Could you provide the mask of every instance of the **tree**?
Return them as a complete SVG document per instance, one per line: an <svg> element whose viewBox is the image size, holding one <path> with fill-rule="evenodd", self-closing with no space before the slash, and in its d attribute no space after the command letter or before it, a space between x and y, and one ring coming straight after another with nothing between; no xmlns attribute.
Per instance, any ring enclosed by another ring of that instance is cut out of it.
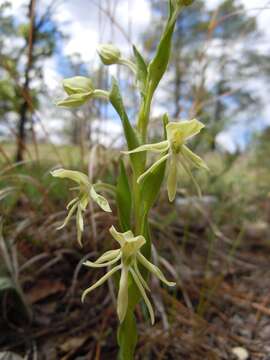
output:
<svg viewBox="0 0 270 360"><path fill-rule="evenodd" d="M242 5L233 0L226 0L221 2L217 9L210 11L206 6L206 2L198 0L177 20L176 31L173 42L174 51L171 59L169 76L163 84L163 90L159 100L161 104L171 102L171 116L175 118L190 118L198 115L208 127L209 147L215 149L215 136L233 119L238 119L240 114L256 113L260 109L261 101L259 94L249 92L248 82L252 77L260 75L262 77L266 76L266 71L262 72L262 68L267 63L266 59L257 62L258 53L253 46L255 40L259 41L261 35L257 29L256 19L246 14ZM166 5L159 1L151 1L153 18L151 22L151 28L143 37L145 49L152 55L157 43L157 34L161 31L159 19L166 13Z"/></svg>
<svg viewBox="0 0 270 360"><path fill-rule="evenodd" d="M1 60L0 65L4 79L2 82L0 90L0 102L6 104L5 116L12 112L17 115L17 141L16 160L20 162L23 158L27 133L29 127L34 135L33 121L31 115L35 109L39 107L39 97L44 91L44 86L42 82L44 69L42 62L53 54L57 45L57 41L63 36L52 19L52 15L54 10L54 2L51 3L41 15L36 8L35 0L30 0L27 6L27 20L20 24L12 15L6 15L6 9L11 6L7 1L0 9L0 26L3 34L10 40L15 38L14 46L5 47L5 41L0 42ZM31 84L35 78L35 86Z"/></svg>

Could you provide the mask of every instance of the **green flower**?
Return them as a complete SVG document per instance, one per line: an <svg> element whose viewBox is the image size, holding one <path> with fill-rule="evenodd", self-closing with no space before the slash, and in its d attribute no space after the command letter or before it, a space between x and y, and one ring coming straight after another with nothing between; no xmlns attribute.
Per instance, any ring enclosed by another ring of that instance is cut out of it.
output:
<svg viewBox="0 0 270 360"><path fill-rule="evenodd" d="M82 301L84 301L85 297L93 290L101 285L115 273L120 270L121 272L117 302L117 312L120 322L123 322L128 308L128 284L129 275L132 277L145 302L149 312L152 324L154 323L154 312L145 290L149 291L149 287L140 272L139 268L139 264L155 275L164 283L169 286L174 286L176 283L167 281L160 269L145 258L140 251L140 249L146 242L145 238L140 235L135 237L131 230L124 233L117 232L115 228L112 226L109 231L113 237L119 244L120 248L116 250L111 250L106 252L94 262L86 261L84 265L95 268L104 267L115 265L110 271L109 271L94 284L83 292ZM118 261L121 263L117 265Z"/></svg>
<svg viewBox="0 0 270 360"><path fill-rule="evenodd" d="M166 126L167 140L158 143L142 145L131 151L123 152L129 154L144 151L150 151L160 153L164 153L164 155L139 177L137 181L139 183L158 166L163 162L167 160L167 188L169 201L173 201L176 195L179 167L182 166L194 182L199 193L200 193L199 187L190 169L191 166L208 169L206 163L198 156L189 149L185 144L188 140L199 133L204 126L202 123L195 119L189 121L171 122Z"/></svg>
<svg viewBox="0 0 270 360"><path fill-rule="evenodd" d="M52 176L60 178L67 178L76 182L79 186L79 192L78 196L69 202L67 206L68 214L63 223L58 229L62 229L63 227L67 225L72 216L76 213L77 238L80 245L82 245L81 239L83 230L84 230L83 214L87 207L91 197L103 210L107 212L111 212L111 210L108 201L102 196L97 193L94 188L95 185L91 184L88 177L85 174L78 171L68 170L62 169L58 169L51 172Z"/></svg>

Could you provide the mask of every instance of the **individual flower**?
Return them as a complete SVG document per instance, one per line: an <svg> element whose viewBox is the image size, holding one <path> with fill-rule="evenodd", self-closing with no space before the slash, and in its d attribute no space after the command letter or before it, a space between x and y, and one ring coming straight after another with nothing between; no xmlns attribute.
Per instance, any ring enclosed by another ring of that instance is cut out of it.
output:
<svg viewBox="0 0 270 360"><path fill-rule="evenodd" d="M86 261L84 265L95 268L104 267L114 265L114 267L110 270L94 284L83 292L82 301L84 301L85 297L93 290L101 285L115 273L120 270L121 272L117 302L117 313L120 322L123 322L127 311L128 303L128 283L129 275L132 277L145 302L149 312L152 324L154 323L154 312L145 290L150 290L140 271L139 265L144 267L159 278L164 283L169 286L174 286L176 283L167 281L165 277L159 268L147 260L140 251L141 247L147 242L142 235L134 236L133 232L129 231L122 233L118 232L113 226L110 229L111 236L120 244L120 249L112 250L106 252L94 262ZM118 261L121 263L117 265Z"/></svg>
<svg viewBox="0 0 270 360"><path fill-rule="evenodd" d="M83 214L86 209L88 204L91 199L97 203L103 210L107 212L111 212L111 210L108 201L102 196L98 194L95 190L95 185L91 184L89 180L88 176L81 172L77 171L62 169L58 169L51 172L52 176L60 178L66 178L75 181L79 186L78 188L79 192L78 196L69 202L67 206L68 214L63 223L58 229L60 229L67 225L73 215L76 211L76 217L77 237L79 244L82 245L81 239L83 230L84 230Z"/></svg>
<svg viewBox="0 0 270 360"><path fill-rule="evenodd" d="M167 161L167 188L169 201L173 201L176 194L179 169L181 165L195 184L199 193L200 193L199 187L190 169L191 166L208 169L206 163L198 156L189 149L185 144L188 140L199 133L204 126L202 123L195 119L191 120L178 122L171 122L166 125L167 140L158 143L142 145L132 151L124 152L128 154L145 151L150 151L165 154L139 177L137 181L139 183L158 166L165 161Z"/></svg>

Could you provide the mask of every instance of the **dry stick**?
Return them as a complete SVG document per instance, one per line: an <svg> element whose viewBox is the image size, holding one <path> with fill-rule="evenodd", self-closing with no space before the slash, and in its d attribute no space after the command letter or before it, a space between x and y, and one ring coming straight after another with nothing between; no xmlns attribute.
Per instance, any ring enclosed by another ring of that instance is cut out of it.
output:
<svg viewBox="0 0 270 360"><path fill-rule="evenodd" d="M207 67L207 62L205 62L205 64L201 73L201 80L199 84L195 89L195 99L193 105L191 106L190 113L190 117L191 117L195 116L198 111L199 110L195 111L197 109L202 89L205 82L205 74ZM204 57L205 58L208 45L212 37L214 29L215 29L217 24L216 24L215 20L217 16L218 12L218 8L213 14L208 29L207 37L205 43L198 60L199 66L203 61Z"/></svg>
<svg viewBox="0 0 270 360"><path fill-rule="evenodd" d="M93 4L111 20L111 21L120 32L128 43L131 44L132 44L132 40L121 25L120 25L110 13L99 4L94 1L93 0Z"/></svg>
<svg viewBox="0 0 270 360"><path fill-rule="evenodd" d="M4 149L2 145L0 143L0 152L8 165L11 165L12 163L10 159Z"/></svg>

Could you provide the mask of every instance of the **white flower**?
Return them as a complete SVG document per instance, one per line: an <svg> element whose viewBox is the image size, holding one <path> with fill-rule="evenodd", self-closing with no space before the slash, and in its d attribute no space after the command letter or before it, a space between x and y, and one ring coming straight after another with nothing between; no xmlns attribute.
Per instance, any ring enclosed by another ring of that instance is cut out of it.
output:
<svg viewBox="0 0 270 360"><path fill-rule="evenodd" d="M81 238L84 227L83 217L83 213L86 209L91 197L105 212L111 212L111 210L108 201L104 197L100 195L95 191L94 186L90 182L88 176L81 172L77 171L62 169L58 169L51 172L51 176L62 178L67 178L76 182L79 186L79 193L77 197L72 200L68 203L67 208L69 211L67 216L62 225L57 229L60 229L67 225L73 214L76 212L77 238L80 245L82 245Z"/></svg>
<svg viewBox="0 0 270 360"><path fill-rule="evenodd" d="M167 160L167 185L168 197L170 201L173 201L176 195L179 167L182 166L189 175L195 184L199 192L199 187L190 169L190 166L194 166L200 168L208 169L206 163L198 156L189 149L184 143L200 132L204 125L194 118L193 120L176 122L171 122L166 126L167 140L158 143L142 145L135 149L124 153L129 154L144 151L150 151L160 153L164 153L164 155L139 177L137 181L139 183L158 166L163 162Z"/></svg>
<svg viewBox="0 0 270 360"><path fill-rule="evenodd" d="M167 281L165 277L159 268L147 260L140 251L140 248L144 245L146 241L144 237L140 235L135 237L131 230L124 233L117 232L115 228L112 225L110 232L114 239L119 243L120 247L119 249L106 252L94 262L86 261L84 265L95 268L115 265L110 271L109 271L93 285L84 291L82 298L83 302L87 294L104 283L105 281L115 273L120 270L121 272L117 302L117 312L120 322L123 322L127 311L128 303L128 282L129 276L131 276L138 288L148 308L152 324L154 323L154 312L145 290L149 291L149 287L141 274L139 267L142 266L155 275L168 286L174 286L176 283ZM117 265L118 261L121 263Z"/></svg>

